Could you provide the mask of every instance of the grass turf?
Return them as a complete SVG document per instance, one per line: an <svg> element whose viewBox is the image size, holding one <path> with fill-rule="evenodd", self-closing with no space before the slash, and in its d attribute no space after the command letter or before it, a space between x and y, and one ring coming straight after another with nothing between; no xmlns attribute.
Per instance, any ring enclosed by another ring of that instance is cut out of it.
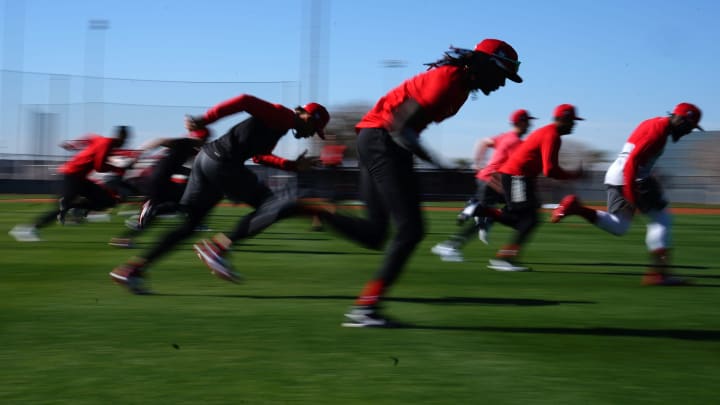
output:
<svg viewBox="0 0 720 405"><path fill-rule="evenodd" d="M490 248L474 240L465 248L465 263L444 263L428 252L430 247L456 230L453 211L427 212L428 234L385 303L389 314L413 326L401 329L351 329L339 327L343 313L382 260L381 254L361 248L330 233L309 231L309 219L286 220L237 247L230 259L248 281L236 286L212 277L192 253L191 242L210 234L200 232L151 268L154 296L132 296L110 282L107 273L116 265L151 245L174 221L167 219L141 237L139 250L109 248L106 241L122 231L122 219L79 226L52 226L42 231L43 243L17 243L4 232L0 236L0 403L85 404L132 404L421 403L562 404L715 403L720 379L720 320L718 316L720 274L713 251L718 244L718 216L675 216L675 271L694 280L693 287L656 288L639 286L645 263L643 219L638 218L630 234L620 238L609 236L573 217L560 224L542 223L523 256L535 272L502 274L485 269L486 261L510 233L500 225L493 229ZM3 202L0 222L2 230L32 219L50 204ZM208 223L213 229L226 230L245 209L226 207L217 209Z"/></svg>

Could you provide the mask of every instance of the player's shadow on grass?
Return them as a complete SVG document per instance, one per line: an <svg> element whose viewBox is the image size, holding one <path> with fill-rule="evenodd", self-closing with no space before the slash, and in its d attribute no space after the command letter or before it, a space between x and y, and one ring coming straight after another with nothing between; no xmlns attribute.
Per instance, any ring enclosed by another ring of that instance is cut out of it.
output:
<svg viewBox="0 0 720 405"><path fill-rule="evenodd" d="M606 262L565 262L561 263L553 262L527 262L527 264L550 266L576 266L599 267L630 267L645 268L649 265L646 263L628 263ZM670 267L674 269L683 269L706 270L711 268L706 266L684 265L671 265Z"/></svg>
<svg viewBox="0 0 720 405"><path fill-rule="evenodd" d="M575 274L598 275L625 276L642 277L644 273L630 272L604 272L582 271L563 271L541 270L540 273L565 274ZM675 275L685 278L691 279L691 283L691 284L677 287L699 287L720 288L720 284L693 284L692 279L720 279L720 275L697 274L679 273L675 273Z"/></svg>
<svg viewBox="0 0 720 405"><path fill-rule="evenodd" d="M384 301L427 304L434 305L486 305L509 306L546 306L566 304L596 304L592 301L562 300L528 299L530 298L496 298L474 297L435 297L431 298L409 297L387 297ZM327 295L259 295L237 294L222 294L218 295L202 294L185 294L163 293L154 293L155 296L211 297L265 300L337 300L352 301L356 299L356 296Z"/></svg>
<svg viewBox="0 0 720 405"><path fill-rule="evenodd" d="M567 304L596 304L592 301L560 300L533 299L529 298L499 298L477 297L449 297L427 298L420 298L390 297L384 300L389 301L415 303L439 305L465 305L469 304L488 305L515 306L545 306Z"/></svg>
<svg viewBox="0 0 720 405"><path fill-rule="evenodd" d="M539 262L528 262L528 264L548 266L565 267L612 267L635 268L647 269L647 264L639 263L594 262L577 262L561 263ZM623 276L631 276L642 277L643 273L629 271L627 272L605 272L583 271L573 271L567 272L563 271L541 270L542 273L570 274L612 275ZM674 270L708 270L712 268L707 266L685 265L673 265L669 267ZM681 272L676 275L683 277L706 279L720 279L720 275L698 274L690 274ZM720 287L720 285L711 285L705 284L701 285L691 284L687 287Z"/></svg>
<svg viewBox="0 0 720 405"><path fill-rule="evenodd" d="M703 341L720 341L720 331L716 330L668 329L642 329L630 328L596 327L578 328L572 327L514 327L492 326L439 326L412 324L397 324L393 328L408 329L437 330L491 333L551 334L562 335L622 337L670 338L675 339Z"/></svg>
<svg viewBox="0 0 720 405"><path fill-rule="evenodd" d="M339 251L317 250L300 249L296 250L288 249L277 249L271 246L266 246L262 249L247 249L248 245L243 245L236 250L232 251L230 255L231 261L233 255L239 255L243 253L258 253L289 254L312 255L374 255L376 256L381 254L381 253L369 251ZM254 245L259 247L261 245Z"/></svg>

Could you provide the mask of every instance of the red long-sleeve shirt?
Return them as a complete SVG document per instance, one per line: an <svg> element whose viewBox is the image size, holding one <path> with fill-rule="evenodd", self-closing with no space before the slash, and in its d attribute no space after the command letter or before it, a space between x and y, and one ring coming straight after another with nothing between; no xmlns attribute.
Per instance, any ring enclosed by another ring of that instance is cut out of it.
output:
<svg viewBox="0 0 720 405"><path fill-rule="evenodd" d="M206 145L206 148L212 156L242 163L250 157L256 163L274 167L285 170L296 170L295 161L276 156L271 153L278 141L284 134L295 126L295 112L279 104L274 104L250 95L244 94L234 98L224 101L209 109L203 117L208 124L216 121L226 116L241 112L245 112L251 115L251 118L236 125L220 138Z"/></svg>
<svg viewBox="0 0 720 405"><path fill-rule="evenodd" d="M542 173L547 177L558 179L568 179L573 177L572 174L561 168L558 161L558 156L561 145L561 140L560 135L557 131L556 125L552 123L533 131L511 154L507 161L497 170L501 173L518 176L535 177Z"/></svg>
<svg viewBox="0 0 720 405"><path fill-rule="evenodd" d="M624 185L623 192L626 199L631 203L635 203L635 180L649 177L656 161L664 151L670 131L670 117L657 117L643 121L630 135L617 158L606 173L605 184L614 185Z"/></svg>
<svg viewBox="0 0 720 405"><path fill-rule="evenodd" d="M92 134L87 139L88 145L62 166L58 170L58 172L68 175L87 176L91 171L104 172L114 168L106 162L112 148L113 138L108 138Z"/></svg>

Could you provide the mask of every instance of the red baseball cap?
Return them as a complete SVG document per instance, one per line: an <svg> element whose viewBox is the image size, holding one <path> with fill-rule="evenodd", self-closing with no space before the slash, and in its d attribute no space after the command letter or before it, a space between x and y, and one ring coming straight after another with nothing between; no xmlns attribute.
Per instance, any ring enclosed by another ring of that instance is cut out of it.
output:
<svg viewBox="0 0 720 405"><path fill-rule="evenodd" d="M514 111L510 116L510 121L512 124L516 124L523 121L528 121L534 119L536 119L536 117L531 116L527 110L523 109L521 109Z"/></svg>
<svg viewBox="0 0 720 405"><path fill-rule="evenodd" d="M520 84L523 80L518 74L519 66L521 62L518 59L518 55L514 48L504 41L496 39L485 39L476 45L474 51L484 53L490 55L492 60L505 71L507 78Z"/></svg>
<svg viewBox="0 0 720 405"><path fill-rule="evenodd" d="M312 102L300 107L304 110L310 114L315 122L316 132L320 138L325 139L324 129L330 120L330 116L326 108L320 104Z"/></svg>
<svg viewBox="0 0 720 405"><path fill-rule="evenodd" d="M690 103L680 103L673 109L672 115L682 116L693 124L694 124L694 128L697 128L703 131L705 130L698 125L701 118L701 113L700 109L696 106Z"/></svg>
<svg viewBox="0 0 720 405"><path fill-rule="evenodd" d="M210 132L208 128L202 128L190 132L188 135L189 137L198 139L202 140L206 140L210 135Z"/></svg>
<svg viewBox="0 0 720 405"><path fill-rule="evenodd" d="M570 104L561 104L556 107L553 116L555 118L569 118L573 120L584 120L584 118L578 117L574 106Z"/></svg>

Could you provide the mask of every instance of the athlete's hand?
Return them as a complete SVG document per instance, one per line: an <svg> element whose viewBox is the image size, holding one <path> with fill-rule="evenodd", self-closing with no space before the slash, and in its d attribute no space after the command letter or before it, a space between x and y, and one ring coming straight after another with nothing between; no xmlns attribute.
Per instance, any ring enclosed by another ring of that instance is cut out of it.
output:
<svg viewBox="0 0 720 405"><path fill-rule="evenodd" d="M185 115L185 128L189 131L194 131L199 130L205 128L206 123L202 117L197 117L189 115Z"/></svg>
<svg viewBox="0 0 720 405"><path fill-rule="evenodd" d="M309 152L305 149L295 160L295 166L298 171L303 171L308 170L314 167L318 167L321 163L319 157L309 157L305 155Z"/></svg>

